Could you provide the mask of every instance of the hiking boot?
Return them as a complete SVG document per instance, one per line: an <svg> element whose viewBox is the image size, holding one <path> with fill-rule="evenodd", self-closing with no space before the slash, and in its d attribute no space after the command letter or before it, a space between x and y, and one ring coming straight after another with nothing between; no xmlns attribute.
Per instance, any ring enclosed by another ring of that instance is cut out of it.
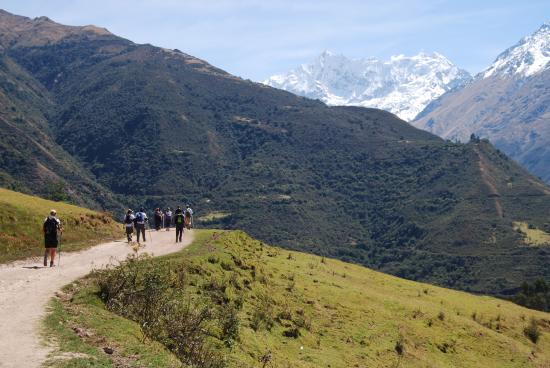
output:
<svg viewBox="0 0 550 368"><path fill-rule="evenodd" d="M54 261L50 262L50 267L55 267L54 263L52 262Z"/></svg>

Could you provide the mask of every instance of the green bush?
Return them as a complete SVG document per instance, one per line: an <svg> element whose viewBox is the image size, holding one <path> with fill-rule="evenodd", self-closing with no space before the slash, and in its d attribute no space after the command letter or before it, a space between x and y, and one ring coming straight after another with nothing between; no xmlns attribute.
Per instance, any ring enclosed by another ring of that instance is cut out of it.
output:
<svg viewBox="0 0 550 368"><path fill-rule="evenodd" d="M283 331L283 336L291 338L296 338L300 337L301 334L298 327L293 327Z"/></svg>
<svg viewBox="0 0 550 368"><path fill-rule="evenodd" d="M250 326L253 330L258 331L264 329L270 331L275 323L274 312L274 303L269 297L265 295L261 295L258 299L258 303L256 304L253 312Z"/></svg>
<svg viewBox="0 0 550 368"><path fill-rule="evenodd" d="M185 281L190 278L191 273L185 275L185 267L181 265L176 266L168 262L152 262L150 257L132 255L118 267L97 273L100 296L110 310L139 323L145 336L163 344L179 358L185 365L209 368L221 368L226 366L222 351L218 347L215 331L220 331L218 339L230 348L238 338L239 329L238 304L227 306L228 300L223 296L228 284L215 279L204 285L204 298L191 298L185 295L188 287ZM197 268L189 268L195 272Z"/></svg>
<svg viewBox="0 0 550 368"><path fill-rule="evenodd" d="M531 341L536 344L537 343L539 339L541 334L540 329L539 329L537 320L533 317L534 318L531 318L530 322L524 329L524 333L527 338Z"/></svg>

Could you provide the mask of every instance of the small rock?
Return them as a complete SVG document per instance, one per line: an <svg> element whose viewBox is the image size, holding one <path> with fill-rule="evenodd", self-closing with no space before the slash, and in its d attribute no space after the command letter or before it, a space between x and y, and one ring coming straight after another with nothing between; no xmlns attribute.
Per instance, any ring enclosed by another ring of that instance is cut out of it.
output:
<svg viewBox="0 0 550 368"><path fill-rule="evenodd" d="M113 349L109 347L104 347L103 350L105 353L110 355L114 353L114 349Z"/></svg>
<svg viewBox="0 0 550 368"><path fill-rule="evenodd" d="M88 331L82 328L78 327L73 327L73 330L80 338L89 337L93 335Z"/></svg>

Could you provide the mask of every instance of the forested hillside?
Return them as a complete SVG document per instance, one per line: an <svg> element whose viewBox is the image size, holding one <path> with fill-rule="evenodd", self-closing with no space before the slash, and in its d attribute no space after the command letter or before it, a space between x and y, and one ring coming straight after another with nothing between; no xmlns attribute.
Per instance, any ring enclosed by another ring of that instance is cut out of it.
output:
<svg viewBox="0 0 550 368"><path fill-rule="evenodd" d="M74 203L99 208L116 208L116 202L108 190L97 184L94 178L73 158L56 143L48 119L55 107L53 98L43 86L5 54L0 54L0 151L0 186L36 194L50 199L70 201Z"/></svg>

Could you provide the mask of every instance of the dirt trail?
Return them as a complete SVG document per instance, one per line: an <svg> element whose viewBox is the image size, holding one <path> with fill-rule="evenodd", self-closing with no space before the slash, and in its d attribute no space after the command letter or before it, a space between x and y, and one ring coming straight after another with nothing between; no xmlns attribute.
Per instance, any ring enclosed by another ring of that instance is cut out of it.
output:
<svg viewBox="0 0 550 368"><path fill-rule="evenodd" d="M124 258L134 250L123 240L99 245L84 251L72 253L62 253L61 258L61 267L45 268L34 260L19 261L6 265L0 266L0 367L5 368L24 368L40 367L51 350L41 344L39 333L39 323L45 315L47 302L63 286L87 274L93 269L98 269ZM186 231L182 243L175 243L175 231L148 232L146 246L139 253L147 253L159 256L177 251L190 244L193 239L193 231Z"/></svg>
<svg viewBox="0 0 550 368"><path fill-rule="evenodd" d="M500 200L500 195L496 187L493 183L494 179L491 176L488 170L487 165L484 157L477 147L474 149L477 154L479 159L478 163L481 174L482 179L485 184L488 188L489 192L489 196L494 197L495 209L499 218L503 218L503 209Z"/></svg>

